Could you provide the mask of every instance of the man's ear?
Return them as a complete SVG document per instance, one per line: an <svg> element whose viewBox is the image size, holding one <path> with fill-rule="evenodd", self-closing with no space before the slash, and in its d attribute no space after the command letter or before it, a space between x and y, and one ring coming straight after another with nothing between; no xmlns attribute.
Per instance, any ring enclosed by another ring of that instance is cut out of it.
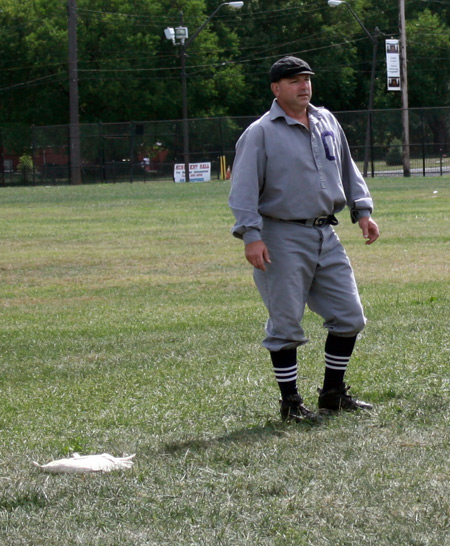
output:
<svg viewBox="0 0 450 546"><path fill-rule="evenodd" d="M276 98L279 94L279 82L274 82L272 83L271 84L271 89Z"/></svg>

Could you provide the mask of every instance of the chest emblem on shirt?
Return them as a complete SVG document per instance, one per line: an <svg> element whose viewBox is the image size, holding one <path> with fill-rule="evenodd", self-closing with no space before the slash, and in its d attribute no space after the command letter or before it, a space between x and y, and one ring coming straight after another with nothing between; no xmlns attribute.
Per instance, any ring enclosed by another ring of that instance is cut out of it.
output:
<svg viewBox="0 0 450 546"><path fill-rule="evenodd" d="M330 130L321 133L321 137L325 152L326 158L330 161L334 161L337 159L336 158L333 154L335 146L334 145L335 141L335 137L333 132Z"/></svg>

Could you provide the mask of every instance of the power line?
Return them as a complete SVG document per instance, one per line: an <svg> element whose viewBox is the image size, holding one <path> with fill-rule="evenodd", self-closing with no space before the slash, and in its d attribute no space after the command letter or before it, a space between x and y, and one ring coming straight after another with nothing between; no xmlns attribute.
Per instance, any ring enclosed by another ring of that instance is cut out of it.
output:
<svg viewBox="0 0 450 546"><path fill-rule="evenodd" d="M44 80L48 80L62 75L67 76L66 72L60 72L58 73L49 75L31 80L26 81L11 85L6 87L0 88L0 91L4 91L22 87L29 86L37 82L43 82Z"/></svg>

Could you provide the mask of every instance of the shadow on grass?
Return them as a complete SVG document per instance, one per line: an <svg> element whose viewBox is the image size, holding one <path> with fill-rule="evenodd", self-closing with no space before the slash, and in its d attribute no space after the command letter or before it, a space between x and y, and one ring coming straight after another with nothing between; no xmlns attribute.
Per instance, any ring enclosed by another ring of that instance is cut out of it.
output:
<svg viewBox="0 0 450 546"><path fill-rule="evenodd" d="M188 449L192 451L200 451L205 450L215 445L239 443L244 444L263 442L269 438L286 436L293 432L307 433L314 429L325 425L336 416L333 415L325 415L318 422L306 421L298 423L285 423L268 421L265 426L259 426L248 428L244 428L219 436L206 439L195 438L181 441L163 443L161 451L167 454L176 454L180 452L184 452Z"/></svg>

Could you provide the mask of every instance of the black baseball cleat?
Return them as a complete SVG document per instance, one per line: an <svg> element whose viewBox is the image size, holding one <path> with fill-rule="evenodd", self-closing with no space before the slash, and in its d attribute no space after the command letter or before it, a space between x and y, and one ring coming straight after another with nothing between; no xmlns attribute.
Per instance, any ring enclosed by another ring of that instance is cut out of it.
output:
<svg viewBox="0 0 450 546"><path fill-rule="evenodd" d="M324 413L343 410L346 411L355 411L360 409L369 410L373 409L372 405L363 401L354 399L346 392L351 388L344 383L340 387L323 391L323 389L318 389L319 396L318 401L319 412Z"/></svg>
<svg viewBox="0 0 450 546"><path fill-rule="evenodd" d="M314 422L318 421L319 417L317 414L310 410L304 405L302 397L297 394L292 394L281 400L280 401L280 410L282 421L293 421L297 423L304 421Z"/></svg>

